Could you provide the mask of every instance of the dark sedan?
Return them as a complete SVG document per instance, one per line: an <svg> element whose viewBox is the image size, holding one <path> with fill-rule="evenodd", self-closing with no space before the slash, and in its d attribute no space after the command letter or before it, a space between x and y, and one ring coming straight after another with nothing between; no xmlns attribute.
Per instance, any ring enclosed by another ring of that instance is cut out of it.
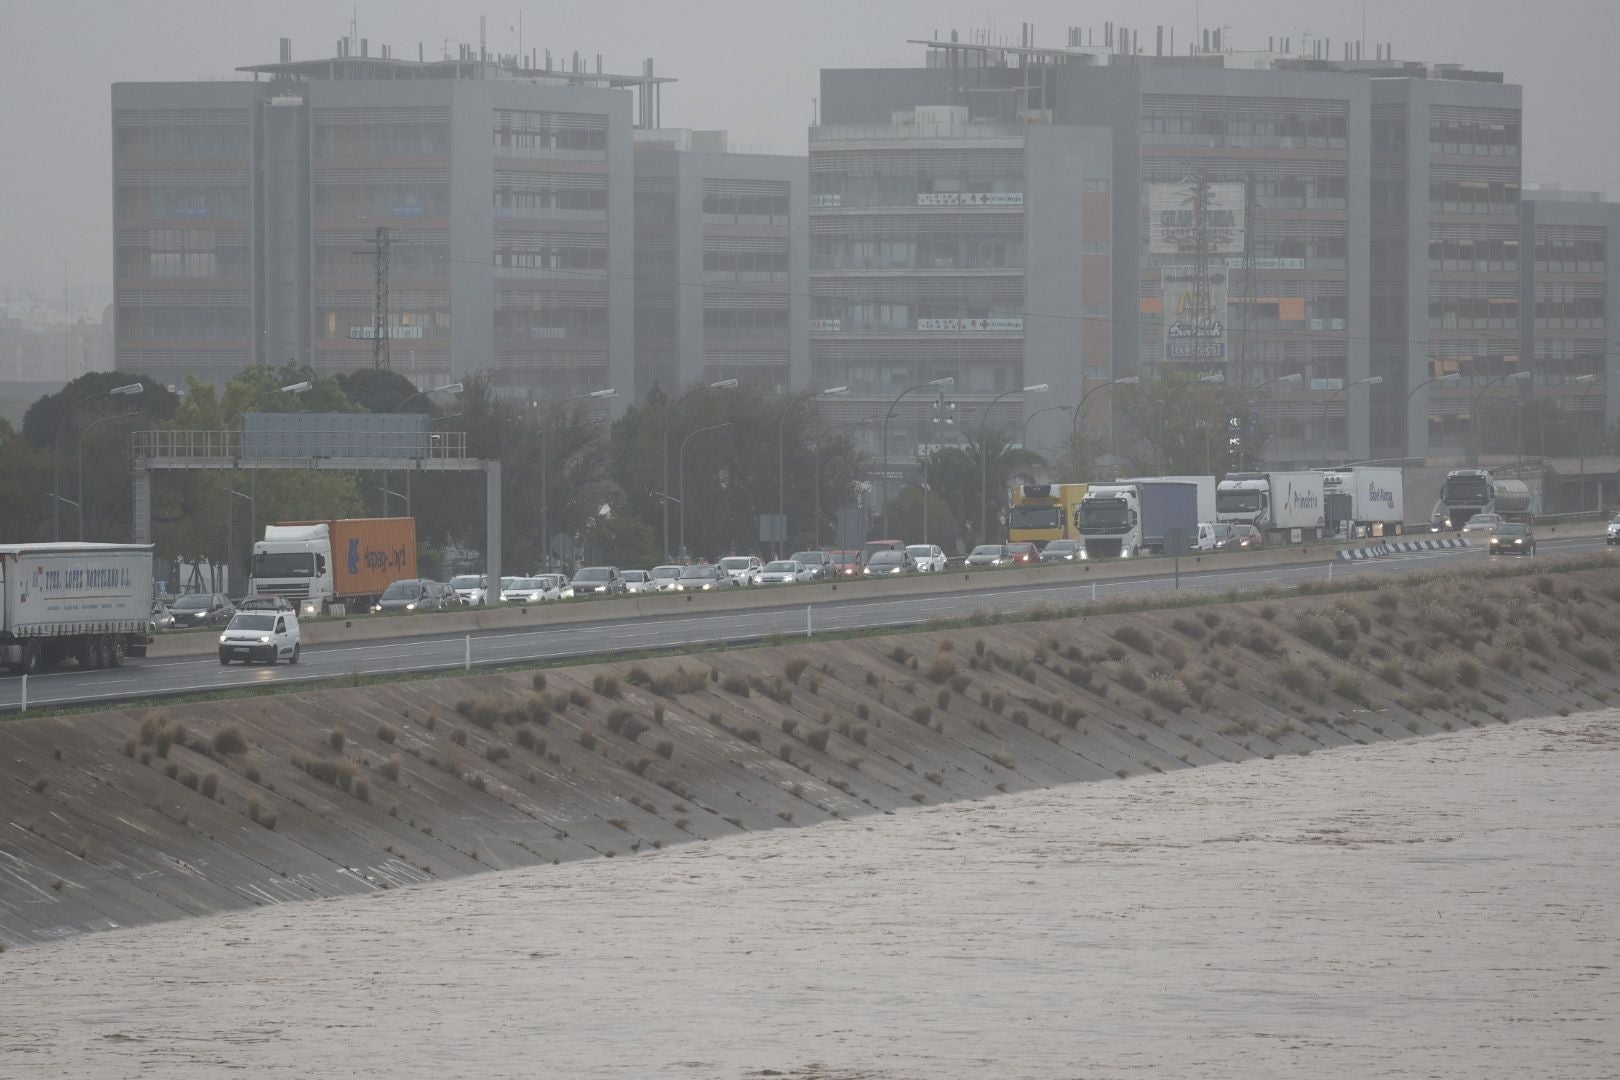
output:
<svg viewBox="0 0 1620 1080"><path fill-rule="evenodd" d="M1516 523L1504 523L1494 527L1488 543L1489 554L1535 555L1535 540L1531 528L1527 525Z"/></svg>
<svg viewBox="0 0 1620 1080"><path fill-rule="evenodd" d="M235 607L220 593L192 593L179 597L172 606L173 624L176 629L213 625L227 624L235 613Z"/></svg>

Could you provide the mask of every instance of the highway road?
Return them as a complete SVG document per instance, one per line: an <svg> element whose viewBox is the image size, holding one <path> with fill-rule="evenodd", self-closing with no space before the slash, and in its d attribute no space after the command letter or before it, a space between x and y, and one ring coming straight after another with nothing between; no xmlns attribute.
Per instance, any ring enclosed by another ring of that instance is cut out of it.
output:
<svg viewBox="0 0 1620 1080"><path fill-rule="evenodd" d="M466 635L431 634L304 649L298 666L222 667L215 656L131 660L122 669L82 672L69 668L27 679L28 707L111 702L259 686L287 686L348 675L461 669L470 660L473 666L497 665L648 649L693 647L833 631L911 626L937 618L961 618L975 611L1010 612L1042 604L1068 605L1164 591L1176 587L1169 559L1161 576L1020 585L1014 572L981 590L801 603L723 612L607 620L529 629L492 630ZM1184 571L1180 575L1181 590L1217 591L1294 587L1303 582L1485 566L1493 559L1479 547L1395 556L1359 562L1313 562L1263 567ZM1537 557L1594 553L1605 549L1602 538L1539 540ZM17 712L22 696L21 678L0 677L0 712Z"/></svg>

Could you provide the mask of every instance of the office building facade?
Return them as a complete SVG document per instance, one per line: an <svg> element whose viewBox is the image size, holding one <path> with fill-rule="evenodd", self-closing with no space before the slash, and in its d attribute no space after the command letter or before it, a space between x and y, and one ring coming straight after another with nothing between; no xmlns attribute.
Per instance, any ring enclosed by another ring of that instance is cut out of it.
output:
<svg viewBox="0 0 1620 1080"><path fill-rule="evenodd" d="M725 131L638 130L635 145L635 392L640 398L657 385L665 395L685 386L733 378L780 394L808 383L808 171L806 158L729 152Z"/></svg>
<svg viewBox="0 0 1620 1080"><path fill-rule="evenodd" d="M582 70L555 71L463 49L460 58L428 62L356 55L342 44L335 59L294 63L284 40L281 62L244 68L254 81L115 84L112 91L116 244L117 365L175 383L192 374L219 383L249 364L302 361L325 373L382 362L425 387L486 371L503 392L539 400L634 384L632 129L649 110L658 81L648 75L621 77Z"/></svg>

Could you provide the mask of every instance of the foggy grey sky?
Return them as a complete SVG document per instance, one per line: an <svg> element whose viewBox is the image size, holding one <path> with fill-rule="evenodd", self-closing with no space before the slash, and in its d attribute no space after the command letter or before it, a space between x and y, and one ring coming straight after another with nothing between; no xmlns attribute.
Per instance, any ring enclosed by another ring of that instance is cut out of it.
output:
<svg viewBox="0 0 1620 1080"><path fill-rule="evenodd" d="M1235 47L1264 46L1267 35L1309 34L1338 41L1360 37L1363 5L1369 41L1393 41L1397 58L1422 58L1500 70L1525 87L1525 180L1620 193L1620 147L1612 112L1619 81L1611 54L1620 16L1615 0L1326 0L1140 0L1120 5L1035 0L995 3L948 0L823 0L787 4L752 0L552 0L544 4L507 2L485 6L491 50L516 51L518 11L523 10L524 47L550 47L555 55L603 53L608 70L629 72L651 55L659 72L680 80L664 90L664 126L729 129L738 149L803 154L819 68L919 62L922 52L904 41L937 31L985 29L1016 41L1022 19L1036 23L1038 45L1060 46L1070 25L1102 26L1103 19L1126 20L1147 34L1159 23L1175 25L1178 51L1190 40L1196 6L1204 26L1225 26ZM0 146L7 148L0 188L0 289L60 297L65 286L111 295L110 86L112 82L230 77L237 66L275 60L278 37L290 36L296 60L329 56L348 28L351 5L289 0L269 4L221 0L2 0L0 27L8 54L0 80ZM358 3L359 34L413 58L421 41L430 56L478 41L480 7L433 0Z"/></svg>

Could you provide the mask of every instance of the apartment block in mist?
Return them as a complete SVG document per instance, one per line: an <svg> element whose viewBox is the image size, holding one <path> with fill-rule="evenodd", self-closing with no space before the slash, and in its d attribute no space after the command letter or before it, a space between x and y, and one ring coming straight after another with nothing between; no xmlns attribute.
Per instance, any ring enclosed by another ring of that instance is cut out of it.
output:
<svg viewBox="0 0 1620 1080"><path fill-rule="evenodd" d="M496 56L468 47L440 61L369 55L366 42L341 41L333 58L295 62L284 38L280 62L242 67L240 80L208 82L123 83L113 85L117 364L172 383L193 375L220 382L248 364L302 361L329 373L372 365L384 340L389 367L425 387L486 371L512 395L558 398L634 384L632 129L657 122L659 77L610 75L578 58L554 67L549 55ZM379 229L386 235L386 305L379 305Z"/></svg>
<svg viewBox="0 0 1620 1080"><path fill-rule="evenodd" d="M805 157L730 152L726 132L643 128L635 133L635 322L636 392L638 399L657 385L666 395L693 384L733 378L781 393L808 383L808 169Z"/></svg>
<svg viewBox="0 0 1620 1080"><path fill-rule="evenodd" d="M1067 442L1073 414L1051 409L1025 432L1025 422L1044 406L1077 402L1089 379L1106 380L1113 366L1110 332L1113 168L1108 130L1053 123L1056 60L1001 51L964 50L930 44L923 67L823 70L818 123L810 130L811 378L815 385L849 385L853 392L823 405L825 417L850 425L850 434L874 456L904 471L931 448L975 439L982 427L1053 453ZM1047 394L1023 398L1021 386L1049 383ZM955 381L948 389L906 390L947 377Z"/></svg>
<svg viewBox="0 0 1620 1080"><path fill-rule="evenodd" d="M1174 369L1248 388L1267 430L1271 461L1310 464L1433 454L1439 461L1465 457L1497 398L1535 394L1592 407L1609 396L1576 379L1601 372L1603 264L1597 237L1607 210L1564 202L1549 212L1586 257L1555 261L1581 280L1528 279L1521 197L1522 92L1499 73L1395 58L1393 46L1273 36L1244 49L1210 30L1178 45L1170 29L1070 29L1062 47L1038 47L1028 24L1016 44L987 36L919 41L921 66L823 71L820 125L812 130L812 370L817 381L854 383L866 393L843 408L875 411L908 385L950 374L965 404L1025 384L1052 383L1052 393L1005 401L991 421L999 429L1112 379ZM1543 347L1520 309L1535 293L1539 309L1586 322ZM928 445L926 414L901 406L894 415L919 421L891 437L893 453ZM1031 447L1049 451L1062 417L1049 414L1030 430ZM1109 227L1085 226L1087 198L1108 206Z"/></svg>

